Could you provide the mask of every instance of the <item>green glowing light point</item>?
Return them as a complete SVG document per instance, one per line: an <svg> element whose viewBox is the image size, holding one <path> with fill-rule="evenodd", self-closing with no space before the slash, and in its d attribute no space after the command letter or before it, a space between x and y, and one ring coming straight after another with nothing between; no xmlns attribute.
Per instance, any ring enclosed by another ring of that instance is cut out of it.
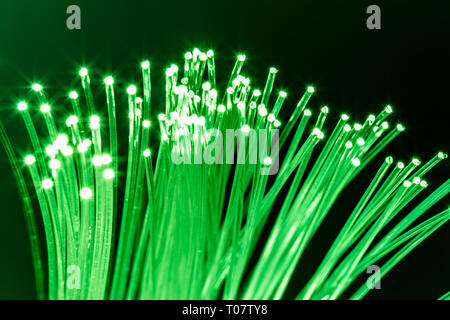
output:
<svg viewBox="0 0 450 320"><path fill-rule="evenodd" d="M20 111L24 111L28 109L28 106L26 102L22 101L18 103L17 108Z"/></svg>
<svg viewBox="0 0 450 320"><path fill-rule="evenodd" d="M86 77L88 74L88 69L86 67L82 67L79 72L79 75L82 77Z"/></svg>
<svg viewBox="0 0 450 320"><path fill-rule="evenodd" d="M36 83L32 85L32 90L36 91L37 92L42 91L43 89L43 88L40 84Z"/></svg>
<svg viewBox="0 0 450 320"><path fill-rule="evenodd" d="M135 95L137 91L137 90L136 86L132 85L130 85L127 89L127 93L130 95Z"/></svg>
<svg viewBox="0 0 450 320"><path fill-rule="evenodd" d="M112 76L109 76L105 78L104 81L105 85L110 86L114 84L114 80Z"/></svg>
<svg viewBox="0 0 450 320"><path fill-rule="evenodd" d="M51 107L47 104L44 104L40 106L40 111L43 113L49 113L51 111Z"/></svg>
<svg viewBox="0 0 450 320"><path fill-rule="evenodd" d="M78 93L75 91L71 91L69 94L69 98L74 100L77 99L78 99Z"/></svg>

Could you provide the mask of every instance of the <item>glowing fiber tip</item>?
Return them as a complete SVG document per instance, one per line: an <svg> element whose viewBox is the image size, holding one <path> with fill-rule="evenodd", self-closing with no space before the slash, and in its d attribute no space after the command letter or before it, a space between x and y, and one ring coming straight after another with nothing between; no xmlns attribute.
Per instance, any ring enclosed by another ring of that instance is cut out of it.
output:
<svg viewBox="0 0 450 320"><path fill-rule="evenodd" d="M114 80L112 76L109 76L105 78L104 81L105 85L113 85L114 81Z"/></svg>
<svg viewBox="0 0 450 320"><path fill-rule="evenodd" d="M100 128L100 118L96 115L92 115L89 120L90 122L89 127L90 125L91 130L96 130Z"/></svg>
<svg viewBox="0 0 450 320"><path fill-rule="evenodd" d="M49 189L53 187L53 181L47 178L48 179L44 179L42 182L42 187L45 189Z"/></svg>
<svg viewBox="0 0 450 320"><path fill-rule="evenodd" d="M150 63L147 59L145 62L144 60L141 64L142 69L149 69L150 65Z"/></svg>
<svg viewBox="0 0 450 320"><path fill-rule="evenodd" d="M353 166L357 167L361 165L359 164L361 164L359 159L358 158L354 158L353 160L352 158L352 162Z"/></svg>
<svg viewBox="0 0 450 320"><path fill-rule="evenodd" d="M106 180L110 180L110 179L114 178L115 174L113 170L111 169L106 169L105 171L104 169L103 175Z"/></svg>
<svg viewBox="0 0 450 320"><path fill-rule="evenodd" d="M23 111L27 110L28 106L26 102L22 101L18 103L17 108L19 111Z"/></svg>
<svg viewBox="0 0 450 320"><path fill-rule="evenodd" d="M270 166L272 164L272 160L271 157L267 157L263 160L263 164L267 166Z"/></svg>
<svg viewBox="0 0 450 320"><path fill-rule="evenodd" d="M66 125L69 127L70 127L77 124L79 121L78 117L77 117L74 115L70 116L69 116L66 121Z"/></svg>
<svg viewBox="0 0 450 320"><path fill-rule="evenodd" d="M130 85L127 89L127 93L130 95L135 95L137 91L137 90L136 86L132 85Z"/></svg>
<svg viewBox="0 0 450 320"><path fill-rule="evenodd" d="M69 94L69 98L74 100L78 98L78 93L74 91L71 91Z"/></svg>
<svg viewBox="0 0 450 320"><path fill-rule="evenodd" d="M244 133L249 133L250 131L250 127L246 124L245 124L241 127L241 131Z"/></svg>
<svg viewBox="0 0 450 320"><path fill-rule="evenodd" d="M51 109L49 105L47 104L43 104L42 106L41 104L40 111L43 113L49 113Z"/></svg>
<svg viewBox="0 0 450 320"><path fill-rule="evenodd" d="M143 152L143 156L145 157L149 157L151 154L151 153L150 149L145 149Z"/></svg>
<svg viewBox="0 0 450 320"><path fill-rule="evenodd" d="M92 196L92 190L90 188L86 187L80 190L80 197L83 199L87 200L91 198Z"/></svg>
<svg viewBox="0 0 450 320"><path fill-rule="evenodd" d="M42 91L43 89L43 88L40 84L36 83L32 85L32 90L36 91L37 92Z"/></svg>
<svg viewBox="0 0 450 320"><path fill-rule="evenodd" d="M61 167L61 163L60 161L56 159L51 159L49 163L49 167L52 169L59 169Z"/></svg>
<svg viewBox="0 0 450 320"><path fill-rule="evenodd" d="M61 153L65 156L69 156L73 154L73 148L69 146L65 145L67 146L62 147L61 149Z"/></svg>
<svg viewBox="0 0 450 320"><path fill-rule="evenodd" d="M448 155L442 152L440 152L439 151L438 156L440 159L444 159L448 157Z"/></svg>
<svg viewBox="0 0 450 320"><path fill-rule="evenodd" d="M84 67L80 69L79 74L81 77L84 77L88 75L88 69Z"/></svg>
<svg viewBox="0 0 450 320"><path fill-rule="evenodd" d="M24 160L24 161L26 165L30 165L34 164L36 160L34 156L32 155L27 155Z"/></svg>
<svg viewBox="0 0 450 320"><path fill-rule="evenodd" d="M246 56L243 54L241 54L237 56L238 61L243 62L246 60Z"/></svg>

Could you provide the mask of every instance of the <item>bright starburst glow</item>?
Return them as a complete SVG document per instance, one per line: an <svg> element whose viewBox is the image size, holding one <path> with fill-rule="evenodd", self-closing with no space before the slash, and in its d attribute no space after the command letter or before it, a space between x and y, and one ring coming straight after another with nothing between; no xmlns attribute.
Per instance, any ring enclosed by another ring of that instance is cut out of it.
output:
<svg viewBox="0 0 450 320"><path fill-rule="evenodd" d="M52 110L51 109L49 104L42 104L40 107L40 111L43 113L48 113Z"/></svg>
<svg viewBox="0 0 450 320"><path fill-rule="evenodd" d="M23 111L27 110L28 107L26 102L22 101L20 102L19 102L17 107L19 111Z"/></svg>
<svg viewBox="0 0 450 320"><path fill-rule="evenodd" d="M77 99L78 97L78 93L74 91L71 91L69 94L69 98L72 99Z"/></svg>
<svg viewBox="0 0 450 320"><path fill-rule="evenodd" d="M105 85L109 86L114 84L114 80L112 76L109 76L105 78L104 81Z"/></svg>
<svg viewBox="0 0 450 320"><path fill-rule="evenodd" d="M32 155L27 155L24 160L25 164L27 165L31 165L35 163L35 157Z"/></svg>
<svg viewBox="0 0 450 320"><path fill-rule="evenodd" d="M32 85L32 90L33 90L37 92L39 92L43 90L43 88L40 84L36 83Z"/></svg>
<svg viewBox="0 0 450 320"><path fill-rule="evenodd" d="M368 266L379 265L383 277L412 250L450 219L450 208L440 212L432 207L450 193L450 179L431 191L425 175L448 155L441 152L423 164L415 157L404 163L382 153L383 149L406 128L392 123L393 107L383 106L378 114L352 116L336 112L333 107L307 108L315 93L314 87L303 84L301 95L294 97L298 89L289 87L289 96L277 86L278 69L270 67L266 79L252 79L244 68L249 59L243 54L237 55L229 79L216 78L215 52L196 49L183 55L181 65L172 64L151 74L150 62L145 59L137 68L143 79L135 85L117 88L111 75L98 82L89 78L87 68L79 69L80 88L69 93L69 98L52 115L46 92L35 83L32 88L43 113L34 119L23 101L16 106L30 136L29 153L22 162L15 159L13 147L1 125L0 136L13 171L25 210L32 248L39 297L53 299L314 299L363 298L370 290L364 281ZM317 231L325 224L346 187L362 173L373 180L366 185L365 178L355 190L361 199L346 199L339 233L328 248L309 279L300 287L295 279L309 261L304 253L315 240ZM47 263L42 262L39 234L45 234ZM31 199L36 199L40 207L39 224L35 224ZM97 94L90 82L104 86ZM153 102L153 95L167 98ZM34 187L35 196L29 194L28 187ZM372 161L380 168L372 172ZM127 123L118 127L118 119ZM42 224L45 232L36 229ZM107 99L97 101L102 94Z"/></svg>
<svg viewBox="0 0 450 320"><path fill-rule="evenodd" d="M84 77L88 75L88 69L84 67L80 69L79 74L81 77Z"/></svg>

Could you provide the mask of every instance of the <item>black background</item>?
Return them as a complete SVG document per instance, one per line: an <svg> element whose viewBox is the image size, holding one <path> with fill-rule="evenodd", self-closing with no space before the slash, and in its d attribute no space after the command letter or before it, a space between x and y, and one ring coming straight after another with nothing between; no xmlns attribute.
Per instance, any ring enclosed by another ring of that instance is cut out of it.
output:
<svg viewBox="0 0 450 320"><path fill-rule="evenodd" d="M151 59L155 96L154 105L156 110L161 110L162 77L164 68L171 63L180 63L184 52L196 46L204 50L211 48L215 50L219 80L226 78L238 53L245 53L248 58L244 72L253 78L256 85L263 86L268 68L275 65L280 71L274 88L288 91L288 102L281 116L286 120L298 98L308 84L314 84L317 91L309 106L314 110L327 103L331 110L329 127L343 111L362 122L369 113L377 113L389 102L394 108L394 118L406 125L407 131L388 147L343 194L328 218L328 227L321 228L301 262L304 272L295 277L297 288L307 279L352 208L382 157L392 154L395 159L407 161L414 155L426 160L441 150L450 151L448 137L448 114L450 7L449 1L264 1L70 1L2 0L0 4L0 115L19 154L24 155L29 147L21 120L15 109L18 100L29 92L30 84L40 80L53 99L52 103L62 115L69 106L64 96L74 87L79 87L76 73L83 64L89 66L96 86L105 75L116 74L119 90L140 77L139 62L145 58ZM450 289L450 226L446 225L417 248L382 280L382 290L372 290L366 297L373 299L435 299ZM0 298L31 299L35 297L31 262L27 236L19 201L11 173L2 149L0 156ZM372 3L381 7L382 30L366 29L366 9ZM68 30L66 26L66 7L75 3L81 7L81 30ZM428 177L431 190L450 177L448 161L439 166ZM450 205L448 198L430 211L435 214Z"/></svg>

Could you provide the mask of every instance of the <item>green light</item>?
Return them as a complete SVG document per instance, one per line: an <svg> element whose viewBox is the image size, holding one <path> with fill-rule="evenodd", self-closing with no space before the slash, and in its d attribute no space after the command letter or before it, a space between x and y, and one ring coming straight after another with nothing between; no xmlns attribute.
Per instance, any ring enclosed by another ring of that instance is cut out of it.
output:
<svg viewBox="0 0 450 320"><path fill-rule="evenodd" d="M110 180L114 178L115 174L113 170L111 169L106 169L105 171L104 169L103 175L106 180Z"/></svg>
<svg viewBox="0 0 450 320"><path fill-rule="evenodd" d="M144 128L149 128L151 126L151 122L148 120L143 120L143 124L142 122Z"/></svg>
<svg viewBox="0 0 450 320"><path fill-rule="evenodd" d="M49 113L51 111L51 107L47 104L44 104L40 106L40 111L43 113Z"/></svg>
<svg viewBox="0 0 450 320"><path fill-rule="evenodd" d="M44 179L42 182L42 188L45 189L51 189L53 186L54 185L52 180L48 179Z"/></svg>
<svg viewBox="0 0 450 320"><path fill-rule="evenodd" d="M26 165L30 165L34 164L36 160L34 156L32 155L27 155L24 160L24 161Z"/></svg>
<svg viewBox="0 0 450 320"><path fill-rule="evenodd" d="M192 53L190 52L186 52L184 56L184 57L186 60L190 60L194 57L192 57Z"/></svg>
<svg viewBox="0 0 450 320"><path fill-rule="evenodd" d="M37 92L42 91L43 89L43 88L40 84L36 83L32 85L32 90L36 91Z"/></svg>
<svg viewBox="0 0 450 320"><path fill-rule="evenodd" d="M87 200L92 198L92 190L90 188L86 187L80 190L80 197L83 199Z"/></svg>
<svg viewBox="0 0 450 320"><path fill-rule="evenodd" d="M82 77L86 77L88 74L88 69L86 67L82 67L79 72L79 75Z"/></svg>
<svg viewBox="0 0 450 320"><path fill-rule="evenodd" d="M112 76L109 76L105 78L104 81L105 85L110 86L114 84L114 80Z"/></svg>
<svg viewBox="0 0 450 320"><path fill-rule="evenodd" d="M96 115L92 115L89 119L89 126L91 130L98 130L100 127L100 120L99 116Z"/></svg>
<svg viewBox="0 0 450 320"><path fill-rule="evenodd" d="M19 111L23 111L27 110L28 106L26 102L22 101L18 103L17 108Z"/></svg>
<svg viewBox="0 0 450 320"><path fill-rule="evenodd" d="M54 170L62 168L61 167L61 162L57 159L53 159L49 161L49 167Z"/></svg>
<svg viewBox="0 0 450 320"><path fill-rule="evenodd" d="M151 154L151 153L150 149L145 149L143 152L143 156L145 157L149 157Z"/></svg>
<svg viewBox="0 0 450 320"><path fill-rule="evenodd" d="M78 99L78 96L77 92L73 91L72 90L69 94L69 98L74 100L77 99Z"/></svg>
<svg viewBox="0 0 450 320"><path fill-rule="evenodd" d="M361 164L359 159L358 158L354 158L353 160L352 158L352 162L353 166L357 167L361 165L359 164Z"/></svg>
<svg viewBox="0 0 450 320"><path fill-rule="evenodd" d="M307 88L307 92L310 93L314 93L315 92L315 88L312 86L308 86Z"/></svg>
<svg viewBox="0 0 450 320"><path fill-rule="evenodd" d="M73 126L74 125L78 124L79 120L77 116L71 115L73 116L69 116L66 121L66 125L69 127Z"/></svg>
<svg viewBox="0 0 450 320"><path fill-rule="evenodd" d="M446 159L448 156L448 155L442 152L439 152L438 154L438 158L442 159Z"/></svg>
<svg viewBox="0 0 450 320"><path fill-rule="evenodd" d="M127 89L127 93L130 95L135 95L137 91L137 90L136 86L132 85L130 85Z"/></svg>

